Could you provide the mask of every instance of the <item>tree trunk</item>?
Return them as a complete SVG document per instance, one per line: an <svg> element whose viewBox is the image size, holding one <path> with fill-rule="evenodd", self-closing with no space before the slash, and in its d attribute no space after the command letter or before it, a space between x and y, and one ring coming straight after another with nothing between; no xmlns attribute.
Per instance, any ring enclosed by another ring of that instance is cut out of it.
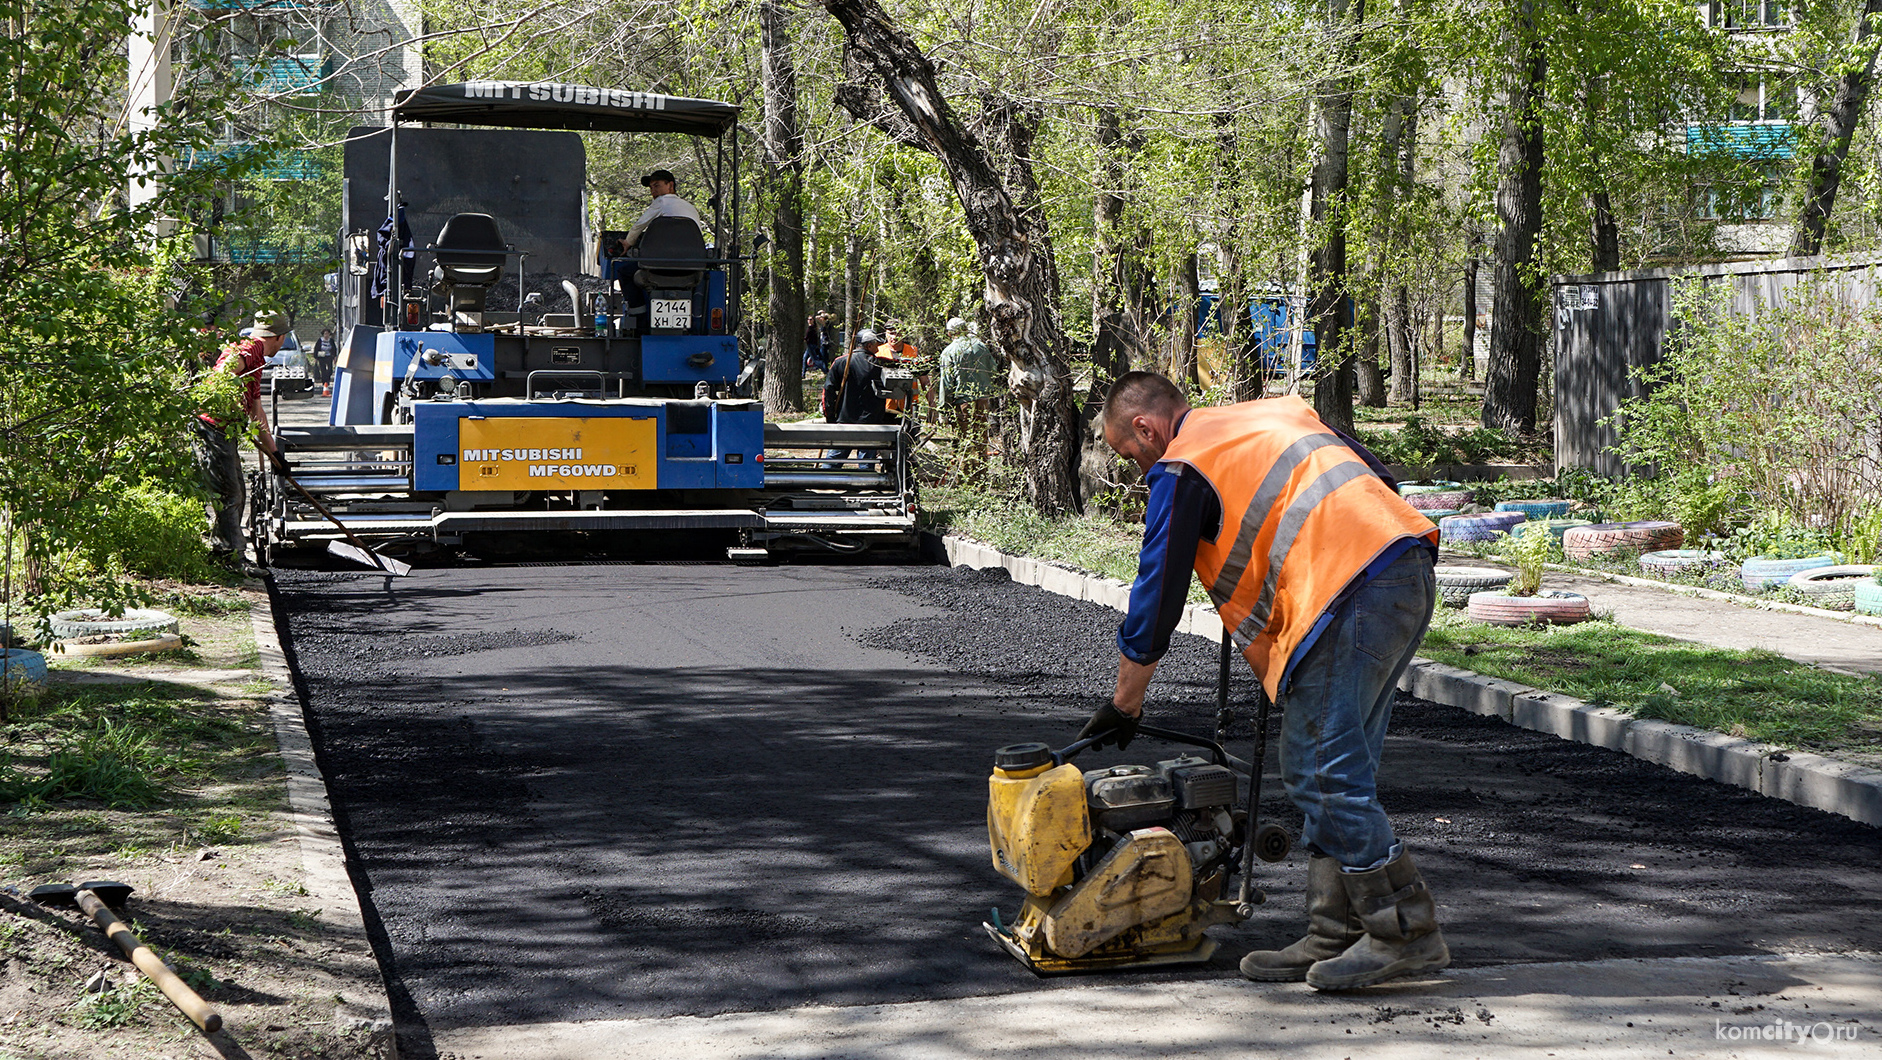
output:
<svg viewBox="0 0 1882 1060"><path fill-rule="evenodd" d="M1478 311L1477 288L1479 262L1474 252L1466 259L1463 302L1463 350L1460 370L1462 379L1469 380L1474 378L1476 344L1478 329L1476 320Z"/></svg>
<svg viewBox="0 0 1882 1060"><path fill-rule="evenodd" d="M836 102L857 119L870 122L900 143L932 152L948 173L978 251L985 280L983 298L994 346L1009 360L1009 382L1019 410L1026 499L1044 515L1076 513L1080 504L1073 467L1078 451L1074 397L1067 342L1058 317L1059 280L1029 155L1037 119L1007 101L994 99L985 108L993 152L966 130L939 89L933 64L873 0L822 0L845 31L844 82L836 90Z"/></svg>
<svg viewBox="0 0 1882 1060"><path fill-rule="evenodd" d="M1371 408L1384 407L1387 403L1387 386L1386 377L1379 362L1380 348L1379 306L1375 302L1374 307L1356 323L1361 333L1359 347L1360 351L1355 364L1356 397L1359 404Z"/></svg>
<svg viewBox="0 0 1882 1060"><path fill-rule="evenodd" d="M1382 299L1386 343L1390 364L1389 401L1394 404L1415 403L1414 365L1416 337L1410 320L1410 292L1403 279L1412 240L1411 224L1395 208L1408 199L1415 174L1416 101L1402 96L1392 101L1382 132L1382 156L1388 168L1381 178L1386 188L1380 197L1387 214L1388 235L1384 274L1396 275L1389 294Z"/></svg>
<svg viewBox="0 0 1882 1060"><path fill-rule="evenodd" d="M1183 380L1200 388L1200 382L1196 348L1196 333L1199 327L1200 282L1197 255L1193 252L1184 256L1175 281L1176 290L1172 316L1171 351L1168 378L1180 384Z"/></svg>
<svg viewBox="0 0 1882 1060"><path fill-rule="evenodd" d="M1312 171L1310 220L1323 239L1311 252L1309 266L1309 316L1316 339L1317 379L1314 404L1320 419L1339 430L1351 431L1353 425L1354 371L1343 332L1347 319L1345 207L1347 198L1349 138L1354 85L1347 75L1324 80L1316 94L1315 121L1320 150ZM1350 26L1363 20L1364 0L1329 0L1326 29L1327 35L1350 34ZM1353 51L1350 42L1341 48L1342 54Z"/></svg>
<svg viewBox="0 0 1882 1060"><path fill-rule="evenodd" d="M1790 251L1791 256L1820 255L1839 188L1842 168L1865 104L1882 39L1874 33L1874 18L1882 12L1882 0L1867 0L1856 25L1848 64L1838 78L1829 105L1817 112L1814 122L1815 143L1808 162L1806 187L1800 217Z"/></svg>
<svg viewBox="0 0 1882 1060"><path fill-rule="evenodd" d="M1114 483L1135 480L1135 468L1118 460L1103 439L1100 414L1112 383L1141 356L1141 335L1135 327L1140 316L1129 308L1131 302L1141 303L1143 286L1137 248L1128 246L1121 230L1126 200L1122 189L1128 173L1123 155L1127 148L1137 146L1136 138L1126 139L1115 107L1098 108L1099 189L1093 199L1092 312L1094 343L1091 355L1092 377L1081 411L1081 459L1078 471L1081 496L1091 498Z"/></svg>
<svg viewBox="0 0 1882 1060"><path fill-rule="evenodd" d="M783 412L801 412L803 407L803 362L806 315L804 292L804 244L801 208L803 189L803 145L797 117L797 89L788 19L782 0L760 0L761 64L764 104L763 149L774 201L769 293L770 341L767 347L763 399L767 409Z"/></svg>
<svg viewBox="0 0 1882 1060"><path fill-rule="evenodd" d="M1540 111L1547 61L1535 25L1534 0L1524 0L1512 31L1512 70L1499 154L1499 180L1495 199L1500 225L1495 241L1493 265L1493 309L1489 362L1482 415L1483 426L1531 434L1535 431L1543 312L1535 267L1535 252L1542 225L1541 178L1544 145Z"/></svg>
<svg viewBox="0 0 1882 1060"><path fill-rule="evenodd" d="M843 334L838 337L837 345L839 352L846 353L854 346L855 336L861 325L862 306L860 289L862 256L863 250L861 242L852 224L846 235L843 277Z"/></svg>

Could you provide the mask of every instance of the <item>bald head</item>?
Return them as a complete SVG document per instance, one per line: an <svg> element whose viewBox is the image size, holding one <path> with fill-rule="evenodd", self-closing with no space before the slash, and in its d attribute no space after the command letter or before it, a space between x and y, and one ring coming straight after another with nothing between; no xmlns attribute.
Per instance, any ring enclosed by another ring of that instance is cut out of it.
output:
<svg viewBox="0 0 1882 1060"><path fill-rule="evenodd" d="M1121 455L1132 460L1145 472L1163 456L1183 416L1190 408L1187 398L1170 380L1156 373L1133 371L1123 376L1113 384L1103 412L1104 435L1108 444Z"/></svg>

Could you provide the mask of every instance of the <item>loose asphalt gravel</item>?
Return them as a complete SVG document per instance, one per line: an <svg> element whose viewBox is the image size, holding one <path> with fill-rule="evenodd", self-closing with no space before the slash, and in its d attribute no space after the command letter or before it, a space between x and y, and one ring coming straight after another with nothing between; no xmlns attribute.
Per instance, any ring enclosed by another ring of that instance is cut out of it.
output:
<svg viewBox="0 0 1882 1060"><path fill-rule="evenodd" d="M410 1056L432 1055L428 1028L852 1005L1051 989L997 949L978 928L990 906L1015 907L1018 890L989 867L984 828L985 781L995 746L1031 738L1064 744L1114 682L1116 612L964 568L683 564L520 566L468 565L417 570L410 578L278 569L276 601L338 817ZM1458 966L1631 957L1881 950L1882 849L1876 829L1435 704L1401 698L1388 742L1381 797L1430 879ZM1213 729L1216 645L1180 635L1154 685L1149 709L1158 722L1201 734ZM1155 977L1229 978L1242 951L1292 939L1301 925L1301 860L1260 868L1271 902L1246 926L1213 930L1225 945L1210 965ZM1142 742L1089 761L1154 761L1165 749ZM1263 812L1294 825L1271 772ZM1245 707L1254 683L1238 668L1235 696Z"/></svg>

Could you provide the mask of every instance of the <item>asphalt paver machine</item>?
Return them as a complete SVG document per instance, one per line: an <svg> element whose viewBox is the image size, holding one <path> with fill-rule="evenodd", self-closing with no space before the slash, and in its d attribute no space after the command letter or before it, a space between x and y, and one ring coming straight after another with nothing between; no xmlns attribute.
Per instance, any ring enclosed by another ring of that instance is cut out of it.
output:
<svg viewBox="0 0 1882 1060"><path fill-rule="evenodd" d="M550 82L476 81L399 92L387 129L355 129L348 143L340 281L341 349L326 426L277 430L283 468L263 478L255 505L261 544L269 550L324 544L342 532L315 508L325 507L353 534L382 548L465 547L499 554L602 538L631 552L638 532L721 533L735 558L756 559L789 550L907 549L914 544L913 483L905 434L896 426L770 423L752 388L758 356L740 343L743 264L739 246L737 106L713 101ZM622 231L590 232L586 203L586 150L580 131L690 135L706 173L710 231L681 216L657 219L631 249Z"/></svg>

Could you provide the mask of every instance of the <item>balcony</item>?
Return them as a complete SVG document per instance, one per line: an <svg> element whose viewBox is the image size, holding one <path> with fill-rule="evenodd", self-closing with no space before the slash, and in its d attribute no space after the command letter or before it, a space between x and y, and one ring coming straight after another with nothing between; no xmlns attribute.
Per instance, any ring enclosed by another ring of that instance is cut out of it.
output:
<svg viewBox="0 0 1882 1060"><path fill-rule="evenodd" d="M311 153L287 149L265 158L256 169L246 176L255 179L293 181L313 180L321 177L320 161ZM186 163L187 168L224 164L247 160L259 150L253 144L235 143L204 150L192 151Z"/></svg>
<svg viewBox="0 0 1882 1060"><path fill-rule="evenodd" d="M1688 152L1695 154L1727 154L1741 159L1759 161L1782 161L1791 159L1796 152L1791 124L1780 121L1766 121L1700 125L1688 125L1687 130Z"/></svg>
<svg viewBox="0 0 1882 1060"><path fill-rule="evenodd" d="M332 235L313 232L280 231L264 233L232 231L221 235L198 234L195 238L196 260L241 265L330 265L338 261Z"/></svg>
<svg viewBox="0 0 1882 1060"><path fill-rule="evenodd" d="M333 64L331 58L315 53L235 61L235 76L248 82L254 91L275 95L307 95L324 91L324 81L332 74Z"/></svg>

